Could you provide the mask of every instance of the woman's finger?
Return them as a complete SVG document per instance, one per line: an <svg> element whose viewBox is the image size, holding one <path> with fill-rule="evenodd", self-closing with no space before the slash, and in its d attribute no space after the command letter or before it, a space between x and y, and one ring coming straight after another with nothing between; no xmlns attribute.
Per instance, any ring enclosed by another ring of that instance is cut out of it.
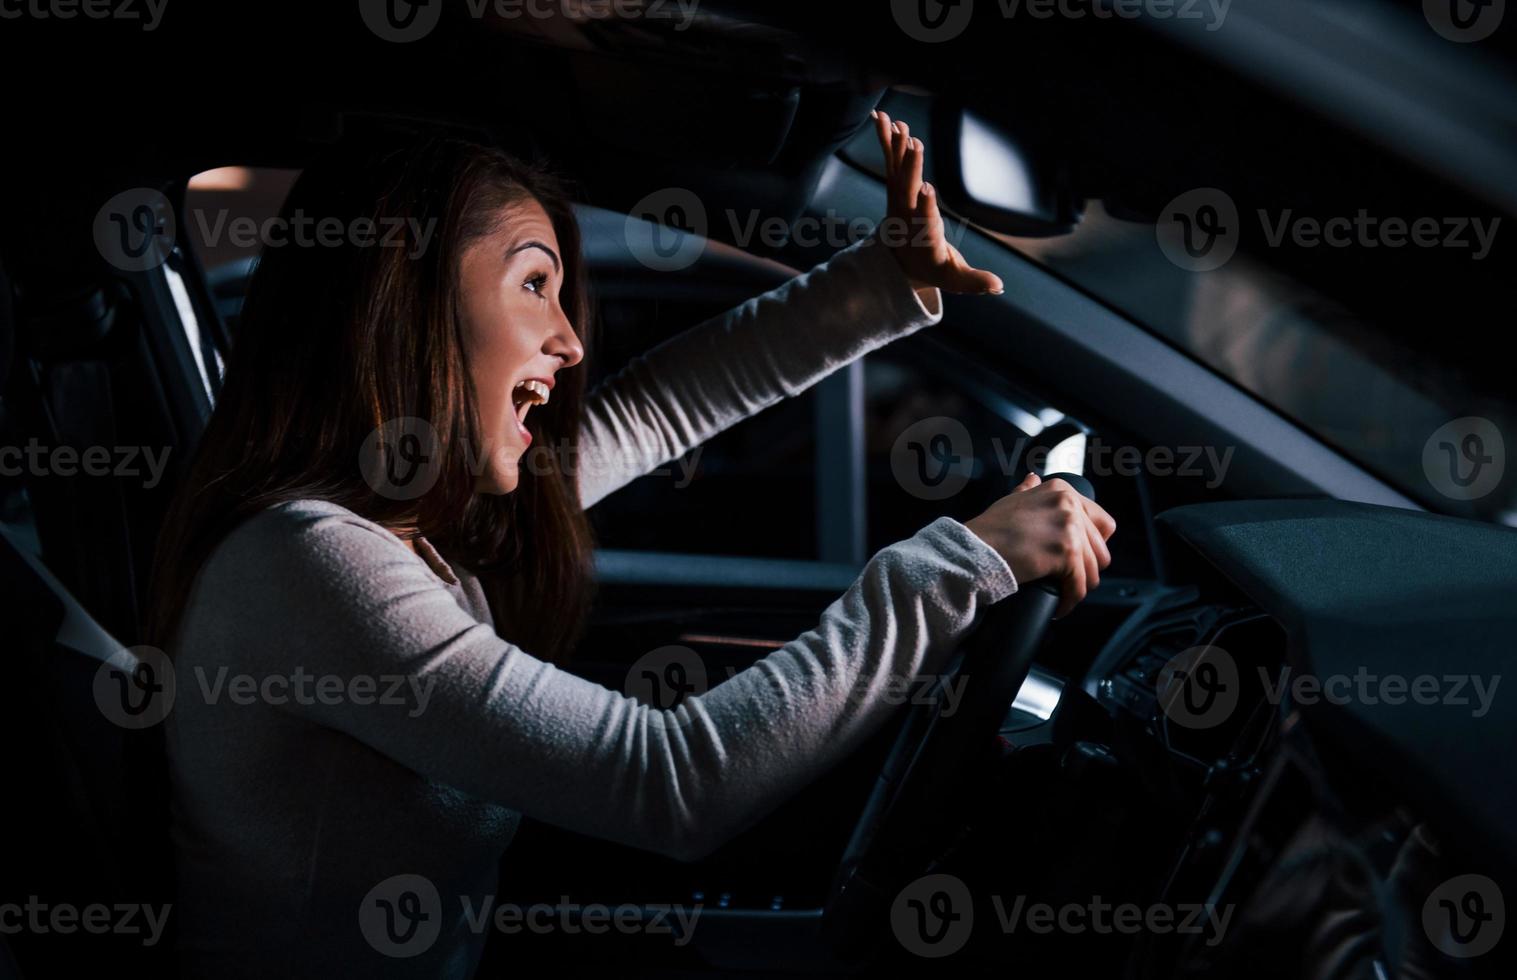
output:
<svg viewBox="0 0 1517 980"><path fill-rule="evenodd" d="M1088 520L1082 513L1080 518L1083 529L1083 539L1080 543L1086 566L1086 583L1087 593L1096 589L1100 582L1100 570L1101 566L1097 555L1089 541L1093 531Z"/></svg>
<svg viewBox="0 0 1517 980"><path fill-rule="evenodd" d="M942 220L936 197L935 190L931 184L923 180L921 184L917 207L920 219L930 227L934 226Z"/></svg>
<svg viewBox="0 0 1517 980"><path fill-rule="evenodd" d="M951 245L946 245L951 270L949 279L942 284L942 288L955 293L972 294L989 293L998 295L1004 292L1004 285L1001 279L989 271L976 269L964 260L961 253ZM945 228L935 189L931 183L923 182L919 199L918 212L923 228Z"/></svg>
<svg viewBox="0 0 1517 980"><path fill-rule="evenodd" d="M919 206L919 194L923 187L924 147L920 140L908 139L905 161L905 180L903 190L905 197L904 203L906 211L913 213L917 211Z"/></svg>
<svg viewBox="0 0 1517 980"><path fill-rule="evenodd" d="M970 266L954 248L951 252L952 278L945 288L952 292L966 294L991 294L998 295L1004 292L1004 287L1001 279L993 273Z"/></svg>
<svg viewBox="0 0 1517 980"><path fill-rule="evenodd" d="M874 114L876 133L880 143L885 167L887 182L894 172L893 154L893 124L887 113L877 109Z"/></svg>
<svg viewBox="0 0 1517 980"><path fill-rule="evenodd" d="M1110 567L1111 559L1109 549L1099 530L1087 515L1085 522L1088 532L1091 548L1100 568Z"/></svg>
<svg viewBox="0 0 1517 980"><path fill-rule="evenodd" d="M1037 473L1030 471L1018 485L1014 488L1012 492L1020 492L1032 489L1041 484L1041 479Z"/></svg>
<svg viewBox="0 0 1517 980"><path fill-rule="evenodd" d="M887 181L893 177L895 170L893 152L893 135L891 121L887 113L881 110L874 110L874 117L877 134L881 147L884 159Z"/></svg>
<svg viewBox="0 0 1517 980"><path fill-rule="evenodd" d="M1069 612L1083 599L1086 590L1085 585L1086 567L1082 557L1078 554L1071 557L1061 588L1061 600L1054 617L1056 619L1061 618Z"/></svg>
<svg viewBox="0 0 1517 980"><path fill-rule="evenodd" d="M895 121L896 131L894 145L895 162L897 174L901 171L905 163L906 151L910 141L910 133L908 124L903 121Z"/></svg>
<svg viewBox="0 0 1517 980"><path fill-rule="evenodd" d="M1114 533L1116 526L1114 519L1095 501L1082 497L1087 515L1100 533L1103 540L1108 539Z"/></svg>

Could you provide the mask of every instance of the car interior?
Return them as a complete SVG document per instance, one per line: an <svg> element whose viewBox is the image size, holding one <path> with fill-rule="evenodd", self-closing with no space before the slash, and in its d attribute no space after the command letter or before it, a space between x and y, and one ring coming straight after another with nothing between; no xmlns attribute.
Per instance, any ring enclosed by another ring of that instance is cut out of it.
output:
<svg viewBox="0 0 1517 980"><path fill-rule="evenodd" d="M1365 674L1500 679L1517 626L1517 482L1475 500L1450 497L1425 473L1424 444L1438 424L1468 415L1516 423L1505 309L1515 251L1500 239L1482 260L1455 249L1338 249L1269 243L1252 213L1505 216L1517 212L1517 78L1502 38L1473 53L1426 30L1418 3L1306 6L1236 0L1221 31L1158 18L1008 16L982 1L970 30L949 43L925 43L901 28L902 5L703 0L666 16L504 16L447 5L433 34L404 45L376 35L349 7L231 4L238 16L177 9L126 45L121 24L36 23L27 44L87 60L95 77L130 79L131 94L88 98L21 88L1 169L13 203L0 227L0 442L29 463L0 469L0 606L14 694L3 717L10 819L0 858L0 902L172 902L161 732L111 723L96 707L99 666L139 643L154 543L237 348L238 315L258 251L208 240L207 212L272 217L295 174L326 145L352 134L448 132L548 160L574 180L597 316L587 365L592 387L640 352L824 261L886 212L883 164L869 116L879 106L923 135L958 249L1006 282L1001 297L945 296L943 321L870 354L596 504L595 611L570 670L621 691L649 651L690 650L714 685L812 627L874 552L946 514L967 521L1031 472L1067 474L1117 519L1110 569L1073 615L1050 622L1053 594L1032 586L992 608L945 676L919 688L864 748L703 861L681 862L527 820L499 867L501 901L700 906L693 932L492 934L478 976L498 976L522 961L637 976L863 975L894 968L958 975L1433 977L1511 975L1513 941L1461 958L1427 931L1437 885L1468 874L1515 890L1517 785L1502 761L1517 735L1517 706L1496 686L1484 712L1280 695L1279 677ZM7 930L0 937L0 975L171 974L171 941ZM1227 934L1013 929L998 900L1057 904L1092 894L1109 903L1234 908ZM1236 258L1217 274L1176 267L1154 242L1165 204L1190 188L1223 188L1246 226ZM165 195L178 233L161 264L129 272L101 257L98 212L116 194L145 188ZM940 956L901 936L901 895L924 875L951 875L974 895L975 925L964 947ZM974 441L952 497L913 494L896 469L903 429L937 416L960 420ZM1219 648L1232 671L1224 720L1188 726L1167 705L1178 657L1199 674ZM984 192L985 144L1020 166L1029 194L1010 205ZM673 270L646 261L650 239L696 256ZM110 447L104 479L78 464L89 447ZM946 692L960 676L981 678L951 712ZM704 213L670 205L669 188L693 192Z"/></svg>

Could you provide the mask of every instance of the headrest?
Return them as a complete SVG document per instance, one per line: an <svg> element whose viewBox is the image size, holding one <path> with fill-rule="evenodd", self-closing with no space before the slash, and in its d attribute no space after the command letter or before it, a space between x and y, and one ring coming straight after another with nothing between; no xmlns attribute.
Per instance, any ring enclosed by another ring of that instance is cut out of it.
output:
<svg viewBox="0 0 1517 980"><path fill-rule="evenodd" d="M89 283L64 295L49 298L47 303L27 304L26 317L27 350L44 362L65 359L99 356L100 346L110 335L116 320L120 298L117 287Z"/></svg>

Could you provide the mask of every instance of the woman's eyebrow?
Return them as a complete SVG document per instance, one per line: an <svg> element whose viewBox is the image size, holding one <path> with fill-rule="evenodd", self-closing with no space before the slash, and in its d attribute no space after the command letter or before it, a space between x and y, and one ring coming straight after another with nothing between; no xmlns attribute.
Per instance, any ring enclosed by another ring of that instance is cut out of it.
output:
<svg viewBox="0 0 1517 980"><path fill-rule="evenodd" d="M531 248L537 248L546 253L552 260L556 272L561 270L559 257L551 248L542 242L535 240L529 240L518 245L506 252L508 257Z"/></svg>

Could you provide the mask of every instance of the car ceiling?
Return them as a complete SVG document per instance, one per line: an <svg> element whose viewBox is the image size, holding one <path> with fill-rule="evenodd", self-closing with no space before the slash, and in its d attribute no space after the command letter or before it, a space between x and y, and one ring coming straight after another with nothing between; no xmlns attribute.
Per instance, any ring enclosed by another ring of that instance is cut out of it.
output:
<svg viewBox="0 0 1517 980"><path fill-rule="evenodd" d="M1258 173L1262 148L1284 145L1274 119L1251 118L1247 128L1226 123L1242 110L1288 112L1299 136L1311 122L1290 99L1269 100L1242 78L1200 67L1228 50L1219 44L1196 54L1191 36L1127 20L997 17L998 3L982 0L972 29L950 44L921 44L899 28L888 3L806 3L771 0L667 0L666 17L506 17L482 0L443 4L439 26L422 40L401 45L375 36L349 4L266 2L172 8L152 33L109 22L53 21L7 23L8 42L64 58L72 71L96 81L93 92L68 90L65 80L39 79L34 62L8 58L2 75L17 94L11 122L49 135L29 143L27 157L75 168L184 172L224 163L293 164L344 130L375 125L451 124L490 135L516 151L544 151L584 179L602 207L626 207L651 189L673 184L711 190L714 200L796 214L820 162L861 126L882 90L892 83L924 86L1046 136L1077 164L1083 194L1117 196L1139 210L1163 204L1160 175L1195 186L1192 178L1246 152ZM1133 152L1111 152L1140 140L1148 167ZM1237 11L1262 5L1252 0L1231 0ZM1314 182L1331 179L1326 164Z"/></svg>
<svg viewBox="0 0 1517 980"><path fill-rule="evenodd" d="M1057 154L1080 198L1101 199L1115 215L1148 219L1181 190L1222 187L1244 204L1308 212L1346 202L1386 213L1478 214L1509 203L1476 173L1462 183L1453 171L1344 121L1332 91L1298 89L1282 58L1268 80L1249 68L1251 33L1319 35L1315 24L1269 22L1257 14L1281 8L1261 0L1232 0L1224 45L1135 20L999 16L1002 0L980 0L971 29L950 44L924 44L906 35L895 18L901 4L728 0L669 0L667 18L503 17L483 0L444 4L438 27L422 40L398 45L369 31L351 3L264 2L173 7L152 33L114 22L7 22L6 43L25 47L34 57L0 59L0 75L15 94L7 123L27 152L10 154L0 166L31 186L15 214L15 227L62 226L80 232L109 193L229 164L296 166L346 131L451 126L527 155L544 155L581 183L587 204L628 212L659 188L694 190L709 211L794 220L809 203L826 160L868 121L868 113L889 84L923 89L992 117ZM1428 317L1447 314L1436 295L1422 306L1360 285L1436 276L1449 257L1344 250L1301 256L1291 272L1328 293L1353 296L1370 320L1403 321L1409 344L1443 342L1418 333ZM1496 97L1512 82L1498 51L1412 39L1421 81L1446 69L1462 81L1478 59L1482 97L1458 121L1491 133L1480 173L1517 168L1517 129L1505 118L1517 102ZM54 59L93 83L76 91L34 67ZM1509 278L1492 270L1460 296L1470 302L1482 289L1501 296ZM1371 65L1395 79L1411 48Z"/></svg>

